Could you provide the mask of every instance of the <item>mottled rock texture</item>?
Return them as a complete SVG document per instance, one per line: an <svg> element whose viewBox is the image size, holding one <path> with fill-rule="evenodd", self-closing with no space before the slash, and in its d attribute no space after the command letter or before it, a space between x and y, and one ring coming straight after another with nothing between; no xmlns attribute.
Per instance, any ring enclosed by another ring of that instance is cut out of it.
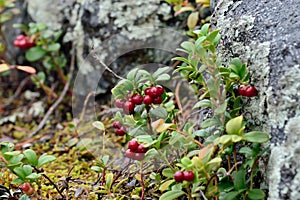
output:
<svg viewBox="0 0 300 200"><path fill-rule="evenodd" d="M300 8L300 4L299 0L254 0L250 1L246 0L235 1L225 0L220 0L215 2L215 10L212 22L215 28L220 28L223 36L221 56L228 60L234 57L239 57L249 64L251 72L253 72L252 83L260 89L259 97L253 100L249 109L253 115L253 118L258 120L252 124L258 124L263 129L271 135L271 153L266 174L270 200L287 199L295 200L300 198L300 97Z"/></svg>

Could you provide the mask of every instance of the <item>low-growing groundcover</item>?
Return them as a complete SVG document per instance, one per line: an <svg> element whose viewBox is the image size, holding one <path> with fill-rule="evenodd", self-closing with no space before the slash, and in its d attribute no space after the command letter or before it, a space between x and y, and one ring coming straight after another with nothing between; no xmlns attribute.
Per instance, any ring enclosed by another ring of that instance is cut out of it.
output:
<svg viewBox="0 0 300 200"><path fill-rule="evenodd" d="M268 149L264 143L269 141L269 136L248 122L252 114L245 111L246 103L259 94L259 89L250 83L251 75L246 66L239 58L233 58L227 66L217 55L217 48L220 38L219 30L209 31L209 25L203 25L201 29L195 31L196 39L183 42L179 50L186 56L173 58L174 61L179 61L180 65L173 70L169 67L159 68L152 74L145 70L136 68L131 70L126 77L121 79L112 90L115 107L119 109L111 115L101 115L91 126L87 125L87 133L95 134L88 141L88 136L77 135L76 124L70 122L66 128L53 134L46 144L36 142L34 146L25 150L8 142L1 142L1 179L0 194L2 199L159 199L163 200L182 199L218 199L222 200L243 199L257 200L266 198L266 191L259 188L262 181L260 161ZM176 92L167 88L164 83L171 79L186 80L197 99L189 117L183 118ZM110 152L104 138L107 138L118 146L118 151ZM42 137L38 135L33 138L38 141Z"/></svg>

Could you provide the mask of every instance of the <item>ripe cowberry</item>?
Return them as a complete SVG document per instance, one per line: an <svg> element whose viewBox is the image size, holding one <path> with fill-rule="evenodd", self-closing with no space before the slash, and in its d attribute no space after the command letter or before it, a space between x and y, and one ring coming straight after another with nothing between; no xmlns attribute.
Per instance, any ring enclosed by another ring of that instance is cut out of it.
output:
<svg viewBox="0 0 300 200"><path fill-rule="evenodd" d="M31 186L29 183L25 183L19 188L24 192L29 190Z"/></svg>
<svg viewBox="0 0 300 200"><path fill-rule="evenodd" d="M248 86L245 91L245 96L249 97L253 97L258 95L258 92L254 86Z"/></svg>
<svg viewBox="0 0 300 200"><path fill-rule="evenodd" d="M119 129L122 125L121 122L117 121L114 121L113 124L113 128Z"/></svg>
<svg viewBox="0 0 300 200"><path fill-rule="evenodd" d="M150 95L145 95L143 100L144 104L148 105L152 103L152 99Z"/></svg>
<svg viewBox="0 0 300 200"><path fill-rule="evenodd" d="M134 154L135 154L131 149L127 149L125 153L125 156L128 158L132 158L130 159L134 158Z"/></svg>
<svg viewBox="0 0 300 200"><path fill-rule="evenodd" d="M136 160L140 161L144 159L145 155L142 153L134 153L133 159Z"/></svg>
<svg viewBox="0 0 300 200"><path fill-rule="evenodd" d="M132 102L137 105L139 105L143 103L143 97L142 96L138 94L134 94L132 97Z"/></svg>
<svg viewBox="0 0 300 200"><path fill-rule="evenodd" d="M131 151L136 152L138 148L139 145L137 140L133 139L134 140L130 140L128 143L128 147Z"/></svg>
<svg viewBox="0 0 300 200"><path fill-rule="evenodd" d="M127 100L121 99L117 99L115 102L115 106L119 108L123 108L123 106L126 101Z"/></svg>
<svg viewBox="0 0 300 200"><path fill-rule="evenodd" d="M22 49L27 49L32 47L36 45L35 44L34 41L30 38L24 35L21 35L17 36L17 37L14 42L14 46L18 47Z"/></svg>
<svg viewBox="0 0 300 200"><path fill-rule="evenodd" d="M135 105L134 103L130 101L126 101L123 106L123 110L125 114L133 114L134 113L134 109Z"/></svg>
<svg viewBox="0 0 300 200"><path fill-rule="evenodd" d="M25 192L25 194L29 196L33 194L34 192L34 190L31 186L28 191Z"/></svg>
<svg viewBox="0 0 300 200"><path fill-rule="evenodd" d="M150 93L151 88L146 88L144 92L146 94L144 95L149 95Z"/></svg>
<svg viewBox="0 0 300 200"><path fill-rule="evenodd" d="M174 173L174 180L177 182L181 182L185 179L184 178L183 172L179 171L178 171Z"/></svg>
<svg viewBox="0 0 300 200"><path fill-rule="evenodd" d="M244 85L240 85L238 89L238 93L242 96L245 96L246 87L248 87Z"/></svg>
<svg viewBox="0 0 300 200"><path fill-rule="evenodd" d="M183 174L184 180L189 181L187 182L193 181L194 177L194 173L191 171L184 171Z"/></svg>
<svg viewBox="0 0 300 200"><path fill-rule="evenodd" d="M159 97L155 97L153 100L153 103L156 104L161 104L162 102L162 97L161 96L157 96Z"/></svg>
<svg viewBox="0 0 300 200"><path fill-rule="evenodd" d="M159 95L163 95L165 91L164 87L160 86L158 86L156 87L158 94Z"/></svg>
<svg viewBox="0 0 300 200"><path fill-rule="evenodd" d="M159 95L158 89L155 87L151 87L150 92L149 90L149 95L153 98L160 96Z"/></svg>
<svg viewBox="0 0 300 200"><path fill-rule="evenodd" d="M119 136L124 136L126 133L126 128L123 126L120 127L120 128L116 130L116 134Z"/></svg>
<svg viewBox="0 0 300 200"><path fill-rule="evenodd" d="M137 153L145 153L149 150L148 149L146 146L145 148L143 144L139 144L136 150Z"/></svg>

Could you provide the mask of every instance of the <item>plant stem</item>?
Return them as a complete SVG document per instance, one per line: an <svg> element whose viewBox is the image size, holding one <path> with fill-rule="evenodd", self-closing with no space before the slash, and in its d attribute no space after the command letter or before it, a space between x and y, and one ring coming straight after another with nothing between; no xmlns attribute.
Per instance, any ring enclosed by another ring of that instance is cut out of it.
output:
<svg viewBox="0 0 300 200"><path fill-rule="evenodd" d="M142 190L141 199L144 200L145 186L143 178L143 173L142 172L143 166L143 162L141 162L140 171L140 176L141 180Z"/></svg>
<svg viewBox="0 0 300 200"><path fill-rule="evenodd" d="M57 186L47 175L43 173L42 175L43 177L47 179L50 183L50 184L54 186L54 187L60 195L62 198L63 199L67 199L65 197L61 192ZM38 173L42 173L41 171L34 166L32 166Z"/></svg>
<svg viewBox="0 0 300 200"><path fill-rule="evenodd" d="M236 166L237 160L237 155L236 148L235 144L233 144L234 152L233 151L234 159L235 170L238 171L237 164Z"/></svg>

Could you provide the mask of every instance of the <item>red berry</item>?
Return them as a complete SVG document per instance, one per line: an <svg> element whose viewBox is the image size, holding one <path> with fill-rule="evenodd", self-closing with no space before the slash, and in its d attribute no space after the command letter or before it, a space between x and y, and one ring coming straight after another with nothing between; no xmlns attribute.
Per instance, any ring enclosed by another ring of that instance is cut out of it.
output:
<svg viewBox="0 0 300 200"><path fill-rule="evenodd" d="M149 95L150 93L150 89L152 88L146 88L145 91L145 95Z"/></svg>
<svg viewBox="0 0 300 200"><path fill-rule="evenodd" d="M245 96L246 87L248 87L244 85L240 85L238 89L238 93L242 96Z"/></svg>
<svg viewBox="0 0 300 200"><path fill-rule="evenodd" d="M119 108L123 108L123 106L125 102L125 100L123 99L117 99L115 102L115 106Z"/></svg>
<svg viewBox="0 0 300 200"><path fill-rule="evenodd" d="M174 178L176 182L182 182L184 180L184 176L183 172L179 171L178 171L174 173Z"/></svg>
<svg viewBox="0 0 300 200"><path fill-rule="evenodd" d="M123 126L120 127L120 128L116 130L116 134L119 136L124 136L126 133L126 128Z"/></svg>
<svg viewBox="0 0 300 200"><path fill-rule="evenodd" d="M149 150L148 149L146 146L145 148L143 144L139 144L136 150L137 153L145 153Z"/></svg>
<svg viewBox="0 0 300 200"><path fill-rule="evenodd" d="M156 87L158 94L159 95L163 95L165 91L164 87L160 86L158 86Z"/></svg>
<svg viewBox="0 0 300 200"><path fill-rule="evenodd" d="M148 105L152 103L152 99L150 95L145 95L143 100L144 104Z"/></svg>
<svg viewBox="0 0 300 200"><path fill-rule="evenodd" d="M21 187L20 189L24 192L29 190L31 187L32 186L28 183L24 183Z"/></svg>
<svg viewBox="0 0 300 200"><path fill-rule="evenodd" d="M190 181L188 182L193 181L194 177L194 173L191 171L184 171L183 174L184 180L188 181Z"/></svg>
<svg viewBox="0 0 300 200"><path fill-rule="evenodd" d="M159 96L158 92L159 93L156 87L152 87L149 92L149 95L153 98L157 97L158 96Z"/></svg>
<svg viewBox="0 0 300 200"><path fill-rule="evenodd" d="M133 114L134 113L134 109L135 105L134 103L130 101L126 101L123 106L123 110L125 114Z"/></svg>
<svg viewBox="0 0 300 200"><path fill-rule="evenodd" d="M16 38L16 40L22 40L27 36L22 35L18 35Z"/></svg>
<svg viewBox="0 0 300 200"><path fill-rule="evenodd" d="M139 105L143 103L143 97L142 96L138 94L134 94L132 97L132 102L137 105Z"/></svg>
<svg viewBox="0 0 300 200"><path fill-rule="evenodd" d="M136 160L140 161L144 159L145 155L142 153L134 153L134 155L133 159Z"/></svg>
<svg viewBox="0 0 300 200"><path fill-rule="evenodd" d="M121 122L117 121L114 121L113 124L113 128L119 129L122 125Z"/></svg>
<svg viewBox="0 0 300 200"><path fill-rule="evenodd" d="M34 190L31 186L28 191L25 192L25 194L29 196L33 194L34 192Z"/></svg>
<svg viewBox="0 0 300 200"><path fill-rule="evenodd" d="M253 97L258 95L258 92L254 86L248 86L245 91L245 96L249 97Z"/></svg>
<svg viewBox="0 0 300 200"><path fill-rule="evenodd" d="M128 142L128 147L131 151L136 152L138 148L139 145L137 140L134 139Z"/></svg>
<svg viewBox="0 0 300 200"><path fill-rule="evenodd" d="M127 149L125 153L125 156L128 158L132 158L130 159L134 158L135 153L131 150L129 149Z"/></svg>
<svg viewBox="0 0 300 200"><path fill-rule="evenodd" d="M156 104L161 104L162 102L162 97L161 96L157 96L159 97L155 97L153 100L153 103Z"/></svg>

